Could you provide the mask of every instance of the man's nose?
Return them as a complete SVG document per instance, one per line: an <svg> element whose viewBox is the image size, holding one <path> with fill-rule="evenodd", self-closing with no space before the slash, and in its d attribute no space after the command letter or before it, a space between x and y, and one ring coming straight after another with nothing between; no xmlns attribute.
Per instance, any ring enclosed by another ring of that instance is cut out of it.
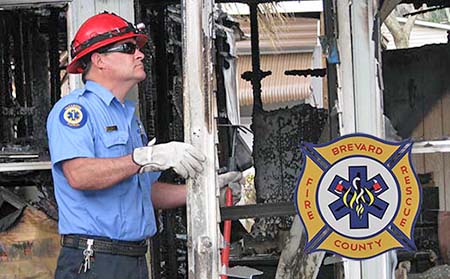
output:
<svg viewBox="0 0 450 279"><path fill-rule="evenodd" d="M143 59L145 55L144 54L140 49L136 49L135 53L135 57L138 59Z"/></svg>

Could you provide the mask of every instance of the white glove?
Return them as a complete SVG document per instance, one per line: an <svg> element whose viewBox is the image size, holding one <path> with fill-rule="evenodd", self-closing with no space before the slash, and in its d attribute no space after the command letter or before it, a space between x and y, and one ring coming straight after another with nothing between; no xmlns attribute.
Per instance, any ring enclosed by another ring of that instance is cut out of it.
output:
<svg viewBox="0 0 450 279"><path fill-rule="evenodd" d="M141 166L140 173L145 172L162 171L171 168L177 173L184 178L193 177L198 173L202 171L203 169L202 163L206 160L205 156L191 145L183 142L175 142L175 141L167 143L154 145L154 141L150 141L148 146L134 149L132 156L133 161L137 164Z"/></svg>
<svg viewBox="0 0 450 279"><path fill-rule="evenodd" d="M241 196L241 185L239 182L243 177L242 173L238 171L231 171L233 172L229 172L222 174L218 175L218 184L220 189L220 193L219 202L221 207L225 205L226 191L226 186L230 187L232 191L233 197L233 205L235 205L240 200Z"/></svg>

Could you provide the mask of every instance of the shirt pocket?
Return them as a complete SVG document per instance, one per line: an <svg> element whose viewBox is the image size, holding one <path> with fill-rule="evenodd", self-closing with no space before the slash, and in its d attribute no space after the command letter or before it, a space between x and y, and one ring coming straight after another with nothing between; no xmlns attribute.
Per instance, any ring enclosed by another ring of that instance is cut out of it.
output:
<svg viewBox="0 0 450 279"><path fill-rule="evenodd" d="M127 155L127 145L129 138L128 132L123 131L116 131L112 132L103 132L100 136L100 143L96 151L97 153L97 157L105 158L112 157L119 157Z"/></svg>

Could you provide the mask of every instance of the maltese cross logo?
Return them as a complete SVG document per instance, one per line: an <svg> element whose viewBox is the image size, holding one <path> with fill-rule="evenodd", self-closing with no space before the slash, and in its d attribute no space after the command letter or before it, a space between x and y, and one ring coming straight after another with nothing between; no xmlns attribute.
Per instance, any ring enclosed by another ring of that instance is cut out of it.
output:
<svg viewBox="0 0 450 279"><path fill-rule="evenodd" d="M307 143L301 145L303 167L297 183L295 195L295 203L298 214L304 226L306 237L305 252L326 251L353 259L364 259L371 258L393 249L401 249L412 250L416 249L413 235L415 222L418 216L421 200L421 190L411 159L412 142L408 140L400 142L390 142L365 134L353 134L338 138L330 142L318 145Z"/></svg>

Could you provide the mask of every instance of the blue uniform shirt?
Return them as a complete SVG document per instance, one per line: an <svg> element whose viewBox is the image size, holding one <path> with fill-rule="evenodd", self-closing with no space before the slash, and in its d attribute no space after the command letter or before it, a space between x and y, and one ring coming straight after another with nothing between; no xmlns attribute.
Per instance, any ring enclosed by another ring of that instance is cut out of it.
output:
<svg viewBox="0 0 450 279"><path fill-rule="evenodd" d="M154 235L156 231L154 212L151 200L151 185L159 178L160 172L136 174L109 188L100 190L76 190L69 185L62 171L62 161L79 157L98 158L120 157L131 153L134 148L142 146L147 143L147 138L141 122L135 116L135 103L128 100L123 104L113 96L111 92L95 82L87 81L84 88L75 90L57 102L48 116L47 127L55 193L59 211L59 234L82 234L108 237L112 239L133 241L140 240Z"/></svg>

